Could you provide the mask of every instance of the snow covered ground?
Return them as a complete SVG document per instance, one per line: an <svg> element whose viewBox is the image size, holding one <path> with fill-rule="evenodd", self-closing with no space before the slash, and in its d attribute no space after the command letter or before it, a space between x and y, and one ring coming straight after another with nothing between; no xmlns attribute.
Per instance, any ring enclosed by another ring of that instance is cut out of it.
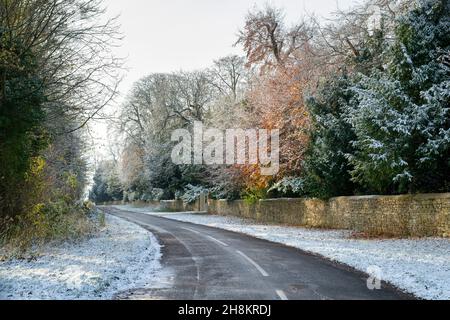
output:
<svg viewBox="0 0 450 320"><path fill-rule="evenodd" d="M134 288L150 288L154 286L157 274L161 267L159 262L161 257L160 246L155 238L151 233L140 227L118 218L106 215L106 228L95 236L77 243L68 243L57 246L48 246L44 248L40 257L33 261L15 260L0 263L0 299L34 300L39 299L71 300L86 299L111 299L115 293Z"/></svg>
<svg viewBox="0 0 450 320"><path fill-rule="evenodd" d="M254 236L260 238L294 247L323 256L334 261L346 264L364 272L368 272L368 268L379 267L382 272L382 278L399 288L425 299L450 299L450 239L429 238L425 239L404 239L370 240L352 239L350 231L332 230L320 230L282 226L264 225L240 218L182 213L154 213L144 208L134 208L126 205L123 209L162 216L166 218L224 229Z"/></svg>

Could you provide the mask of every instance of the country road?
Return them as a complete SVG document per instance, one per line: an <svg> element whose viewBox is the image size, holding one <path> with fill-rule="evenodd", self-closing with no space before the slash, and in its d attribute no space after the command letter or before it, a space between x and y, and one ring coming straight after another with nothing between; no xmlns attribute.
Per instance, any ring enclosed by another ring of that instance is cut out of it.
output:
<svg viewBox="0 0 450 320"><path fill-rule="evenodd" d="M163 256L162 263L165 269L170 270L173 278L170 287L148 290L138 289L118 294L117 299L137 298L142 299L228 300L326 300L330 299L385 300L406 299L410 297L384 284L382 290L371 291L367 287L367 275L353 271L344 266L332 263L319 257L308 254L297 249L236 233L204 226L181 222L141 213L131 212L111 207L102 207L103 211L137 224L154 233L163 247Z"/></svg>

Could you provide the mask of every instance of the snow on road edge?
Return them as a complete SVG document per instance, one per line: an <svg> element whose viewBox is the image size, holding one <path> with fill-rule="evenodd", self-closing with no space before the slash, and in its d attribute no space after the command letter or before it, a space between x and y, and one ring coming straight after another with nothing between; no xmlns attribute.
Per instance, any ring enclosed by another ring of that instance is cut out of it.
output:
<svg viewBox="0 0 450 320"><path fill-rule="evenodd" d="M135 288L151 288L155 283L160 270L161 248L156 238L148 231L134 224L113 216L106 215L106 227L97 236L75 243L67 243L57 246L47 246L43 251L41 257L34 261L12 260L0 263L0 299L37 300L70 300L93 299L100 300L111 299L116 293Z"/></svg>
<svg viewBox="0 0 450 320"><path fill-rule="evenodd" d="M305 251L320 255L331 260L348 265L363 272L367 272L369 267L378 266L382 271L383 280L387 281L399 288L424 299L450 299L450 240L438 238L414 239L397 239L373 240L351 239L349 231L339 230L322 230L260 224L253 221L232 217L179 213L156 213L144 208L134 208L130 206L121 206L127 210L156 215L175 220L209 226L250 235L255 237L298 248Z"/></svg>

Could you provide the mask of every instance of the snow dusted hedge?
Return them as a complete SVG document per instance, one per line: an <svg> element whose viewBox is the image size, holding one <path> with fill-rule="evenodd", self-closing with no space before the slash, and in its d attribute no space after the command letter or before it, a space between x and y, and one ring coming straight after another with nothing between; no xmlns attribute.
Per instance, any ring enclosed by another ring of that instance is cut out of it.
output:
<svg viewBox="0 0 450 320"><path fill-rule="evenodd" d="M209 213L214 214L235 216L254 219L263 222L323 228L350 229L373 236L382 235L386 236L415 237L429 236L450 237L450 193L444 194L426 194L416 195L345 197L333 198L328 201L313 199L280 199L262 200L255 204L249 204L243 201L209 200Z"/></svg>

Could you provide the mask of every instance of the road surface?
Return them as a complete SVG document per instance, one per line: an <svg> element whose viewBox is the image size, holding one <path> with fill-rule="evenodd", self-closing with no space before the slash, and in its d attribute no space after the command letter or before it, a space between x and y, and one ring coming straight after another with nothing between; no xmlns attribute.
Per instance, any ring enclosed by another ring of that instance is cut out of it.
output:
<svg viewBox="0 0 450 320"><path fill-rule="evenodd" d="M117 299L218 300L326 300L330 299L385 300L406 299L412 298L385 284L378 290L371 291L367 287L368 276L322 258L309 254L297 249L236 233L204 226L181 222L151 215L127 211L111 207L103 207L105 212L138 224L155 234L162 246L162 266L171 273L170 285L157 289L137 289L118 294Z"/></svg>

